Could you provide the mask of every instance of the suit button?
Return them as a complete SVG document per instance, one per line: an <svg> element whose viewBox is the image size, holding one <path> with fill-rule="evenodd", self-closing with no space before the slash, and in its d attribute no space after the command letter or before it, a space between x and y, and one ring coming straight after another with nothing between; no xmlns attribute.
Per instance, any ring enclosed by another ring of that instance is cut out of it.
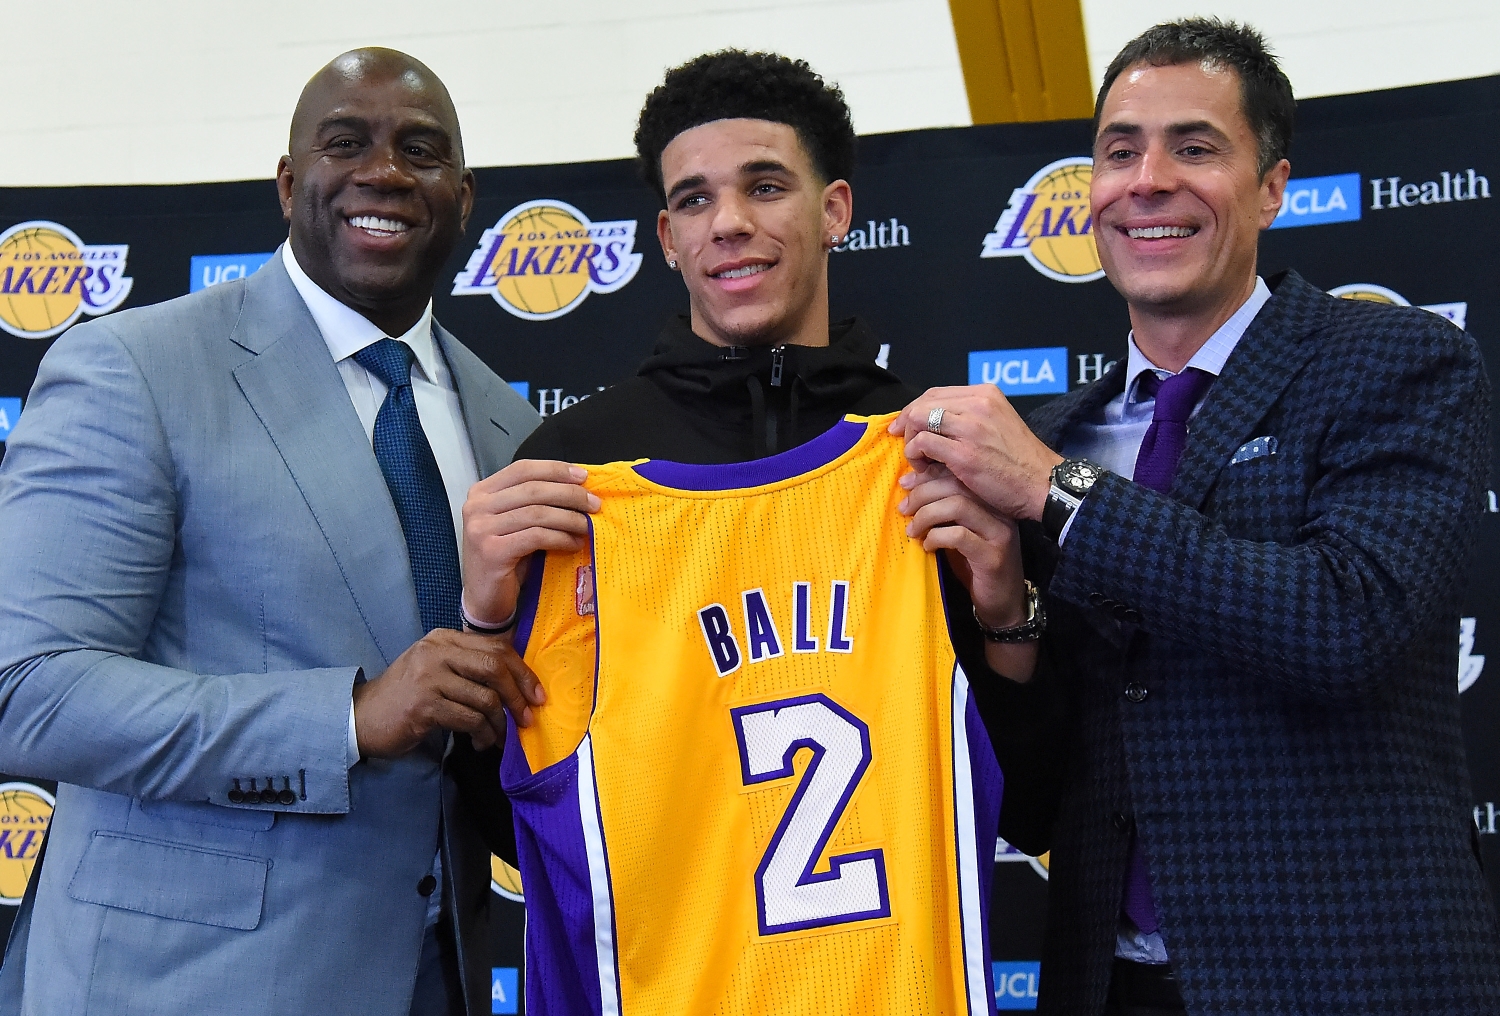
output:
<svg viewBox="0 0 1500 1016"><path fill-rule="evenodd" d="M1128 619L1127 616L1133 609L1121 603L1113 603L1111 606L1111 613L1115 619L1123 621Z"/></svg>
<svg viewBox="0 0 1500 1016"><path fill-rule="evenodd" d="M1148 689L1142 684L1135 682L1131 682L1125 686L1124 693L1126 698L1133 703L1139 703L1145 700L1148 694Z"/></svg>
<svg viewBox="0 0 1500 1016"><path fill-rule="evenodd" d="M1089 604L1097 607L1103 605L1107 602L1107 598L1101 592L1093 592L1088 595L1087 600Z"/></svg>
<svg viewBox="0 0 1500 1016"><path fill-rule="evenodd" d="M274 788L273 781L268 779L267 786L260 794L260 802L267 805L276 803L278 798L277 792Z"/></svg>
<svg viewBox="0 0 1500 1016"><path fill-rule="evenodd" d="M283 806L289 806L295 803L296 799L296 794L289 789L283 789L277 796L278 803Z"/></svg>
<svg viewBox="0 0 1500 1016"><path fill-rule="evenodd" d="M1112 823L1115 829L1122 833L1127 832L1130 826L1130 819L1122 812L1116 811L1112 817Z"/></svg>
<svg viewBox="0 0 1500 1016"><path fill-rule="evenodd" d="M424 897L430 897L437 887L437 879L431 874L426 874L417 884L417 892Z"/></svg>
<svg viewBox="0 0 1500 1016"><path fill-rule="evenodd" d="M244 802L245 795L240 786L239 779L233 780L233 787L228 793L227 798L231 804L240 804Z"/></svg>
<svg viewBox="0 0 1500 1016"><path fill-rule="evenodd" d="M1126 607L1118 615L1122 621L1133 624L1139 624L1142 620L1142 616L1140 612L1134 608Z"/></svg>

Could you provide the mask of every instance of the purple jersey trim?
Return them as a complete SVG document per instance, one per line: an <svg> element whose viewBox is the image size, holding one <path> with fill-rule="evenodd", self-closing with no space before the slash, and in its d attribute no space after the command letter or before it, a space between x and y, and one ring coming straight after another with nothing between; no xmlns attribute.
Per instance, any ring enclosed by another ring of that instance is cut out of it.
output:
<svg viewBox="0 0 1500 1016"><path fill-rule="evenodd" d="M662 486L686 491L707 492L756 487L787 480L831 463L852 449L867 432L867 425L845 419L812 440L780 454L761 459L729 464L697 465L661 460L649 460L632 467L639 476Z"/></svg>
<svg viewBox="0 0 1500 1016"><path fill-rule="evenodd" d="M964 716L973 789L973 819L978 853L978 871L981 908L982 940L984 949L983 964L986 982L986 998L993 1001L995 997L990 949L990 904L995 867L994 860L995 845L998 837L998 822L1003 796L1004 779L971 689L968 693Z"/></svg>
<svg viewBox="0 0 1500 1016"><path fill-rule="evenodd" d="M521 876L526 895L526 1012L532 1016L596 1016L602 1012L592 889L580 810L579 761L576 753L517 784L502 779L512 803ZM514 775L514 768L502 765L504 777ZM507 764L513 753L506 751Z"/></svg>
<svg viewBox="0 0 1500 1016"><path fill-rule="evenodd" d="M537 551L532 555L526 580L522 587L517 608L519 612L516 631L513 644L517 654L524 655L534 624L538 607L546 556L545 551Z"/></svg>

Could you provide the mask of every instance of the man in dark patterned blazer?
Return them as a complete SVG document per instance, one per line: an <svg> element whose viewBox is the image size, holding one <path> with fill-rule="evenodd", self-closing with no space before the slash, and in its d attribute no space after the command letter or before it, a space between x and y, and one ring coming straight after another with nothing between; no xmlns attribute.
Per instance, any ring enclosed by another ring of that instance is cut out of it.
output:
<svg viewBox="0 0 1500 1016"><path fill-rule="evenodd" d="M1005 804L1030 809L1027 851L1052 850L1048 932L1039 1010L1055 1013L1500 1013L1500 961L1495 914L1480 867L1461 737L1456 683L1458 611L1488 465L1489 387L1474 341L1427 311L1332 299L1291 271L1265 281L1256 276L1257 235L1275 219L1289 174L1292 90L1256 32L1210 20L1158 25L1128 45L1109 67L1097 102L1092 208L1101 263L1130 308L1130 355L1094 384L1051 402L1024 424L994 386L932 389L901 416L914 465L907 505L916 534L963 518L954 503L969 500L1013 521L1006 552L1021 546L1041 600L1016 587L1009 611L979 619L995 639L1018 639L1046 622L1036 682L1053 686L1067 707L1056 796Z"/></svg>

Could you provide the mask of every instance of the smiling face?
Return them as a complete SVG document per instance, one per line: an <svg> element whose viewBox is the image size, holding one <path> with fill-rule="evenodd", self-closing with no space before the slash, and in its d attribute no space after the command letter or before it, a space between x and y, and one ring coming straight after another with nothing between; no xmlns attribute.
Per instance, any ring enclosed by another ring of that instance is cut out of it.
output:
<svg viewBox="0 0 1500 1016"><path fill-rule="evenodd" d="M828 344L827 256L832 235L846 235L852 211L852 195L846 181L822 182L794 129L785 124L753 119L726 119L703 124L678 134L662 151L661 166L668 207L658 215L658 236L668 261L676 260L688 290L693 332L717 345Z"/></svg>
<svg viewBox="0 0 1500 1016"><path fill-rule="evenodd" d="M1259 234L1277 217L1290 167L1284 158L1263 175L1258 170L1258 143L1243 112L1239 75L1234 71L1192 63L1164 66L1141 63L1126 69L1114 82L1101 108L1094 153L1091 199L1099 257L1109 279L1127 300L1134 321L1155 316L1218 319L1199 341L1203 341L1253 292Z"/></svg>
<svg viewBox="0 0 1500 1016"><path fill-rule="evenodd" d="M473 176L464 166L456 115L445 89L427 69L404 55L382 50L365 50L343 55L321 71L305 88L293 120L290 154L279 162L277 184L297 261L309 277L332 296L358 311L391 335L399 335L416 323L430 298L434 281L462 233L473 201Z"/></svg>

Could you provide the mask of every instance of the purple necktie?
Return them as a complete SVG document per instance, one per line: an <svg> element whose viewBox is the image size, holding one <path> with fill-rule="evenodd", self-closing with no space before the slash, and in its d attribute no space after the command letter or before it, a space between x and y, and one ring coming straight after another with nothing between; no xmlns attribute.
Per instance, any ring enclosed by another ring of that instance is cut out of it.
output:
<svg viewBox="0 0 1500 1016"><path fill-rule="evenodd" d="M1154 372L1148 371L1140 376L1139 399L1155 394L1153 419L1142 441L1135 465L1133 481L1164 494L1169 492L1178 462L1186 444L1188 419L1214 379L1213 375L1194 368L1187 368L1179 374L1160 380ZM1122 905L1123 913L1146 935L1158 931L1159 925L1153 903L1146 859L1133 836Z"/></svg>

